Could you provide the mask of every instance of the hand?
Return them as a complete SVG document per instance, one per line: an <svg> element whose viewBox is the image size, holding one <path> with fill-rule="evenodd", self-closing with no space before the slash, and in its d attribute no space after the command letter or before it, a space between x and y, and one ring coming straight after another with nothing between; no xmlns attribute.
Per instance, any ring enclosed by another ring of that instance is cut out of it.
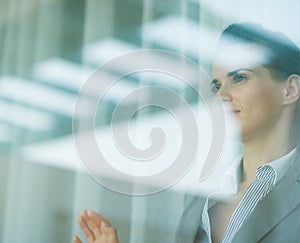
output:
<svg viewBox="0 0 300 243"><path fill-rule="evenodd" d="M117 234L116 228L111 227L111 225L109 221L93 211L82 211L81 214L78 219L78 223L83 232L87 239L88 243L119 243L118 239ZM76 243L82 243L81 239L77 236L73 236L73 242Z"/></svg>

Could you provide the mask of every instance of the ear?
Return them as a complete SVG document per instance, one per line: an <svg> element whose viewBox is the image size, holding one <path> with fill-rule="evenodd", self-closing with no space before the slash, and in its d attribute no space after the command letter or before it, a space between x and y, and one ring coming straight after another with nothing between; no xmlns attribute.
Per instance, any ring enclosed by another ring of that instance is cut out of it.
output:
<svg viewBox="0 0 300 243"><path fill-rule="evenodd" d="M300 76L295 74L293 74L289 76L285 82L284 89L284 97L283 97L285 105L294 103L299 99L300 95Z"/></svg>

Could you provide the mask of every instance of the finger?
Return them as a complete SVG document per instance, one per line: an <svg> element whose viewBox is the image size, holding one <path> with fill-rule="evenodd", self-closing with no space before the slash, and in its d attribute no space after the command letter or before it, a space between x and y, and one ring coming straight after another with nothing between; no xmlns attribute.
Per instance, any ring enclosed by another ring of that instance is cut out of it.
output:
<svg viewBox="0 0 300 243"><path fill-rule="evenodd" d="M104 221L108 226L110 226L110 222L105 218L94 211L90 210L89 210L85 213L87 213L88 218L92 219L97 226L100 227L102 222Z"/></svg>
<svg viewBox="0 0 300 243"><path fill-rule="evenodd" d="M87 222L85 220L81 215L78 219L78 223L83 232L86 237L88 241L89 242L93 242L95 239L95 237L92 231L88 226Z"/></svg>
<svg viewBox="0 0 300 243"><path fill-rule="evenodd" d="M101 229L105 230L106 229L110 227L110 224L106 223L108 222L102 221L101 224Z"/></svg>
<svg viewBox="0 0 300 243"><path fill-rule="evenodd" d="M100 227L95 224L95 222L91 219L90 218L87 222L89 228L90 228L94 235L96 239L100 237L101 234Z"/></svg>
<svg viewBox="0 0 300 243"><path fill-rule="evenodd" d="M116 228L112 227L105 227L103 230L104 234L108 235L115 236L117 235L117 231Z"/></svg>
<svg viewBox="0 0 300 243"><path fill-rule="evenodd" d="M109 226L103 222L102 221L101 227L102 231L106 236L108 238L114 242L118 242L117 232L116 228Z"/></svg>
<svg viewBox="0 0 300 243"><path fill-rule="evenodd" d="M88 215L86 210L82 210L80 213L80 216L83 217L84 220L87 221L88 221Z"/></svg>
<svg viewBox="0 0 300 243"><path fill-rule="evenodd" d="M73 238L73 242L76 243L82 243L82 242L78 236L74 236Z"/></svg>

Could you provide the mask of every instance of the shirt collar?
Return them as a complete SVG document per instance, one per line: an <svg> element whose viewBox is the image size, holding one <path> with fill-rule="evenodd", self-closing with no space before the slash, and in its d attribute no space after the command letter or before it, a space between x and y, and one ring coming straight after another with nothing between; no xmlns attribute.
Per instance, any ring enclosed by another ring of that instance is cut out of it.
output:
<svg viewBox="0 0 300 243"><path fill-rule="evenodd" d="M224 176L222 180L221 181L220 187L221 191L228 193L236 193L238 192L239 184L241 179L242 173L242 154L238 156L226 171Z"/></svg>
<svg viewBox="0 0 300 243"><path fill-rule="evenodd" d="M240 182L242 178L242 155L241 153L234 161L232 165L227 169L223 178L221 181L220 188L221 191L227 193L237 193L238 191ZM287 172L289 168L293 161L293 158L297 151L297 148L294 148L287 154L283 156L264 165L262 166L271 166L275 171L276 177L274 183L277 184L283 177Z"/></svg>
<svg viewBox="0 0 300 243"><path fill-rule="evenodd" d="M293 158L294 158L297 151L297 148L295 148L290 151L290 152L283 156L278 159L271 161L271 162L264 165L265 166L269 165L270 166L274 169L276 174L276 178L274 184L277 184L284 176L287 172L290 166L293 162Z"/></svg>

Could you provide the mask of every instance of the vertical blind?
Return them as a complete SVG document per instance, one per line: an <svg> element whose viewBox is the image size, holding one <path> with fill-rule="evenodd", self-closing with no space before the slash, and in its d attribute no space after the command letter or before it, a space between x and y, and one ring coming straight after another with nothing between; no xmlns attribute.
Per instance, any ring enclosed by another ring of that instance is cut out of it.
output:
<svg viewBox="0 0 300 243"><path fill-rule="evenodd" d="M26 0L1 0L0 5L0 187L0 243L28 242L33 243L71 242L73 234L82 235L76 221L81 209L93 209L111 220L112 224L118 228L120 242L172 242L183 204L184 190L177 190L176 185L149 195L132 196L120 193L104 186L89 174L76 153L73 134L79 132L72 127L72 122L82 118L81 113L75 117L74 108L81 88L89 79L95 70L115 58L138 50L151 49L168 51L185 57L197 64L209 75L210 65L214 47L221 32L228 24L243 21L258 22L269 28L283 32L300 46L299 25L300 21L298 11L300 2L296 0L279 1L261 0L238 1L234 0L219 1L214 0ZM145 139L143 131L149 118L162 119L166 114L156 107L139 110L142 104L155 102L170 107L180 107L181 103L174 99L165 96L153 87L163 87L174 92L182 97L192 106L202 102L196 92L180 79L159 73L146 72L145 76L133 73L128 75L103 98L102 105L95 115L95 128L102 131L111 125L114 109L121 105L121 112L116 123L131 121L127 114L133 109L138 110L134 117L141 128L136 128L140 139ZM102 71L100 81L105 83L105 77L116 77L121 75L125 67L116 65ZM140 87L147 87L144 94L123 104L120 98ZM89 105L99 101L99 94L93 90L83 97L88 111ZM183 60L181 67L185 65Z"/></svg>

